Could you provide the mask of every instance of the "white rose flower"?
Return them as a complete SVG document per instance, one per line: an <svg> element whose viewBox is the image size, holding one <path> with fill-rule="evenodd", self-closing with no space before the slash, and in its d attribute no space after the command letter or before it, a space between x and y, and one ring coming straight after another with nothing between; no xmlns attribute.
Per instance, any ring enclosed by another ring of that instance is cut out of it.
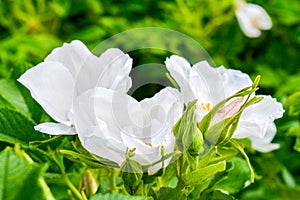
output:
<svg viewBox="0 0 300 200"><path fill-rule="evenodd" d="M68 135L75 134L73 114L72 108L75 83L79 72L80 72L84 66L84 75L80 77L88 77L85 81L81 81L81 87L88 88L93 87L97 81L97 77L93 76L93 74L101 73L105 75L100 84L100 86L126 92L131 85L131 81L129 74L132 64L132 60L129 56L118 49L109 49L99 57L93 55L83 43L79 41L73 41L69 44L64 44L62 47L54 49L46 58L43 62L28 70L17 80L30 90L32 96L57 123L48 122L37 125L35 129L42 132L54 135L63 134Z"/></svg>
<svg viewBox="0 0 300 200"><path fill-rule="evenodd" d="M224 67L213 68L208 63L204 61L197 63L192 67L190 65L184 58L177 56L172 56L165 61L168 70L179 86L185 104L192 100L197 99L197 120L201 120L204 115L210 111L212 107L222 100L234 94L245 87L252 85L252 81L248 75L238 70L225 69ZM277 144L270 144L275 135L276 131L274 120L278 118L282 117L284 111L282 105L273 98L269 96L259 95L265 98L261 101L248 107L244 111L241 116L236 130L232 138L249 138L252 142L253 148L260 151L270 151L279 147ZM244 101L242 97L227 103L224 108L220 110L213 120L213 123L220 120L233 115L239 110Z"/></svg>
<svg viewBox="0 0 300 200"><path fill-rule="evenodd" d="M244 33L247 36L251 38L259 37L261 34L261 30L267 30L271 29L272 25L272 21L269 15L268 14L261 6L254 4L244 2L244 1L239 0L237 1L236 2L236 16L238 20L241 29Z"/></svg>
<svg viewBox="0 0 300 200"><path fill-rule="evenodd" d="M125 160L126 149L135 149L133 159L143 165L149 165L161 159L161 148L163 145L165 154L173 152L174 148L175 138L172 132L173 127L182 114L183 110L182 100L179 99L179 94L177 90L172 88L165 88L156 94L151 98L147 98L139 102L132 97L124 93L105 88L97 87L96 89L87 91L76 98L74 102L75 125L82 144L86 149L100 157L106 158L117 163L120 166ZM160 163L149 169L150 173L155 171L162 167ZM167 165L169 161L165 161L165 166Z"/></svg>

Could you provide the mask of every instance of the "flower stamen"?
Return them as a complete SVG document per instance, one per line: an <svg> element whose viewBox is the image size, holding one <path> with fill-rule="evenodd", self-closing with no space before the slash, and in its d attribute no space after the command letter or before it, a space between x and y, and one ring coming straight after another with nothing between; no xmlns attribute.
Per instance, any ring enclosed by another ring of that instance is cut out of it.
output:
<svg viewBox="0 0 300 200"><path fill-rule="evenodd" d="M200 103L200 107L199 105L198 110L202 110L209 111L211 110L211 104L209 103L202 103L204 102Z"/></svg>
<svg viewBox="0 0 300 200"><path fill-rule="evenodd" d="M150 147L152 147L152 144L147 142L142 141L144 142L143 143Z"/></svg>
<svg viewBox="0 0 300 200"><path fill-rule="evenodd" d="M260 19L256 18L252 20L251 19L251 23L253 26L254 27L258 29L260 28L259 21L259 20Z"/></svg>

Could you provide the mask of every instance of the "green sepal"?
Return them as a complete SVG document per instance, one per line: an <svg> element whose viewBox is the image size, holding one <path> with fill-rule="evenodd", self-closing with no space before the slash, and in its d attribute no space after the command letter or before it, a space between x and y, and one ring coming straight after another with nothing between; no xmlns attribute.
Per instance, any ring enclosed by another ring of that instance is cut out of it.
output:
<svg viewBox="0 0 300 200"><path fill-rule="evenodd" d="M192 101L187 105L186 109L181 118L175 125L173 131L174 135L176 139L176 143L177 149L178 149L183 152L187 149L191 155L199 155L203 150L203 136L197 124L196 119L195 109L196 109L195 105L197 101L197 99L193 101Z"/></svg>
<svg viewBox="0 0 300 200"><path fill-rule="evenodd" d="M93 156L89 156L78 153L73 151L67 150L59 150L60 153L65 157L70 160L77 162L82 162L86 164L88 166L92 168L103 168L104 166L119 167L117 163L114 162L107 159L102 158Z"/></svg>
<svg viewBox="0 0 300 200"><path fill-rule="evenodd" d="M167 78L176 89L180 89L179 85L177 83L173 78L167 71L166 74L165 74Z"/></svg>
<svg viewBox="0 0 300 200"><path fill-rule="evenodd" d="M240 97L244 96L249 95L255 92L255 91L259 89L256 87L258 83L257 84L257 80L252 86L245 87L245 88L239 91L233 95L223 100L213 107L202 119L198 124L199 128L205 137L206 137L208 129L209 129L211 122L214 117L221 108L224 107L227 102L236 97Z"/></svg>
<svg viewBox="0 0 300 200"><path fill-rule="evenodd" d="M205 140L207 140L210 144L214 145L223 144L227 143L230 140L234 133L236 129L241 115L244 110L249 106L255 104L259 102L264 98L262 97L256 96L251 99L247 101L242 105L240 109L234 116L226 118L210 127L207 131Z"/></svg>
<svg viewBox="0 0 300 200"><path fill-rule="evenodd" d="M130 158L124 161L121 166L121 176L123 180L125 185L131 187L136 187L141 183L143 175L143 170L140 164L136 161Z"/></svg>

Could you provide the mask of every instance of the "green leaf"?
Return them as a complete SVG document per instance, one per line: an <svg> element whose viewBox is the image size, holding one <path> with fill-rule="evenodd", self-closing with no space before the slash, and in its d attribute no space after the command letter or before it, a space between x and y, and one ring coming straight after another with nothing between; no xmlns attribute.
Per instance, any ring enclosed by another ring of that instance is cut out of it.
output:
<svg viewBox="0 0 300 200"><path fill-rule="evenodd" d="M24 86L15 80L19 78L25 71L32 67L32 65L27 63L26 63L18 65L19 66L15 68L14 67L11 77L14 80L2 79L0 82L2 82L0 85L0 98L0 103L1 107L12 108L13 108L21 112L28 117L33 119L36 123L39 123L41 118L44 113L44 112L41 106L33 99L29 90ZM1 98L2 98L7 102L5 103ZM3 94L6 98L2 97L2 96ZM20 103L20 109L18 109L19 105ZM22 110L24 111L26 112L22 112Z"/></svg>
<svg viewBox="0 0 300 200"><path fill-rule="evenodd" d="M215 152L214 156L210 158L209 163L214 163L224 160L229 160L234 157L238 155L239 153L240 152L235 149L236 148L231 147L231 148L223 146L217 146L219 147L215 148Z"/></svg>
<svg viewBox="0 0 300 200"><path fill-rule="evenodd" d="M41 119L43 116L43 115L47 116L44 111L40 104L36 102L36 100L32 98L30 91L25 87L19 83L17 85L19 89L19 90L22 95L31 114L31 118L37 123L40 123Z"/></svg>
<svg viewBox="0 0 300 200"><path fill-rule="evenodd" d="M70 199L70 197L67 192L69 189L69 188L64 181L61 174L53 173L45 173L44 176L43 176L47 184L51 189L51 191L55 199L61 200L66 199Z"/></svg>
<svg viewBox="0 0 300 200"><path fill-rule="evenodd" d="M159 199L164 200L178 199L183 200L187 199L187 198L182 190L181 190L177 188L176 189L170 188L164 188L164 187L159 190Z"/></svg>
<svg viewBox="0 0 300 200"><path fill-rule="evenodd" d="M9 108L13 109L14 107L10 104L12 103L7 102L9 101L7 100L0 94L0 107L3 108Z"/></svg>
<svg viewBox="0 0 300 200"><path fill-rule="evenodd" d="M294 178L292 174L289 172L287 168L283 167L282 167L281 171L282 173L282 177L284 181L289 188L294 188L296 187L296 183Z"/></svg>
<svg viewBox="0 0 300 200"><path fill-rule="evenodd" d="M5 79L1 79L0 82L0 94L4 100L5 99L8 103L9 102L11 106L15 108L16 110L20 112L26 116L31 117L31 115L26 104L24 99L21 93L16 85L14 80Z"/></svg>
<svg viewBox="0 0 300 200"><path fill-rule="evenodd" d="M272 1L271 6L273 10L274 13L275 11L277 15L280 15L276 18L284 25L291 26L297 24L299 24L300 17L299 14L300 6L298 1L288 1L290 2L284 1Z"/></svg>
<svg viewBox="0 0 300 200"><path fill-rule="evenodd" d="M91 25L93 26L86 27L85 29L76 31L71 37L72 38L77 39L83 41L96 41L98 38L103 37L103 36L105 33L104 29L96 25ZM90 1L93 2L95 1ZM60 4L59 2L58 4Z"/></svg>
<svg viewBox="0 0 300 200"><path fill-rule="evenodd" d="M49 136L45 134L37 132L33 128L35 124L29 119L20 113L16 111L10 109L4 108L0 108L0 141L2 141L14 144L19 142L23 144L31 141L35 141L44 140L49 138Z"/></svg>
<svg viewBox="0 0 300 200"><path fill-rule="evenodd" d="M97 194L89 199L92 200L113 200L111 199L116 200L150 200L154 199L151 197L147 197L131 196L120 193L109 193L107 194Z"/></svg>
<svg viewBox="0 0 300 200"><path fill-rule="evenodd" d="M34 66L32 64L28 62L23 62L25 63L18 64L18 66L13 68L12 71L10 78L11 79L15 80L19 78L20 78L20 76L26 72L26 71L32 67Z"/></svg>
<svg viewBox="0 0 300 200"><path fill-rule="evenodd" d="M300 152L300 136L297 136L296 141L293 147L293 149L299 152Z"/></svg>
<svg viewBox="0 0 300 200"><path fill-rule="evenodd" d="M234 200L235 198L231 196L221 192L222 191L214 191L213 193L212 200L221 200L219 199L226 200Z"/></svg>
<svg viewBox="0 0 300 200"><path fill-rule="evenodd" d="M292 124L289 126L288 126L289 128L287 134L287 136L298 137L298 134L300 137L300 126L298 125L298 121L297 123Z"/></svg>
<svg viewBox="0 0 300 200"><path fill-rule="evenodd" d="M182 178L187 185L189 184L193 185L195 184L199 184L211 176L212 176L217 173L220 172L224 171L226 168L226 162L225 160L214 164L209 165L209 166L198 169L188 174L186 174L182 175Z"/></svg>
<svg viewBox="0 0 300 200"><path fill-rule="evenodd" d="M27 145L26 142L20 140L14 137L12 137L8 135L0 133L0 141L9 143L14 144L18 144Z"/></svg>
<svg viewBox="0 0 300 200"><path fill-rule="evenodd" d="M227 175L215 184L214 187L216 189L221 189L227 191L232 194L235 193L239 192L244 186L246 182L250 179L250 171L246 161L241 158L237 157L230 159L231 166L228 170L228 171Z"/></svg>
<svg viewBox="0 0 300 200"><path fill-rule="evenodd" d="M188 199L192 200L197 199L199 199L200 194L206 189L208 188L211 183L212 180L211 179L207 179L205 180L201 183L195 186L195 187L191 193L189 194Z"/></svg>
<svg viewBox="0 0 300 200"><path fill-rule="evenodd" d="M300 113L300 91L298 92L297 92L288 97L287 101L287 105L289 109L289 115L292 116L299 115Z"/></svg>
<svg viewBox="0 0 300 200"><path fill-rule="evenodd" d="M55 160L54 153L49 149L47 152L43 150L30 145L31 146L22 146L31 157L33 160L39 163L46 163L49 165L49 169L54 172L60 173L61 172L61 168L64 169L62 166L62 160L60 163Z"/></svg>
<svg viewBox="0 0 300 200"><path fill-rule="evenodd" d="M118 164L103 158L93 156L89 156L78 153L73 151L67 150L59 150L60 153L65 157L70 160L77 162L82 162L92 168L101 168L105 166L106 165L113 167L118 167Z"/></svg>
<svg viewBox="0 0 300 200"><path fill-rule="evenodd" d="M16 150L16 153L12 151L12 149L8 148L0 153L0 199L3 200L28 199L50 200L54 199L51 193L42 176L46 169L47 165L40 165L33 163L25 152L21 150Z"/></svg>
<svg viewBox="0 0 300 200"><path fill-rule="evenodd" d="M175 166L170 164L164 171L163 175L162 176L158 177L159 184L161 187L165 187L174 188L177 186L178 180L178 179L176 175L176 171L174 167Z"/></svg>

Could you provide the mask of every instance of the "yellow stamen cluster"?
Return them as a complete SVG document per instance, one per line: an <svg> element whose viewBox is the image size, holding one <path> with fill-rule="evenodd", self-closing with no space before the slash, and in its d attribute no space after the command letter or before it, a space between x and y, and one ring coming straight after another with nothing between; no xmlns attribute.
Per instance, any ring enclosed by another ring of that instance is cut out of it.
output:
<svg viewBox="0 0 300 200"><path fill-rule="evenodd" d="M210 111L211 109L211 104L209 103L200 103L200 106L197 108L200 110Z"/></svg>

